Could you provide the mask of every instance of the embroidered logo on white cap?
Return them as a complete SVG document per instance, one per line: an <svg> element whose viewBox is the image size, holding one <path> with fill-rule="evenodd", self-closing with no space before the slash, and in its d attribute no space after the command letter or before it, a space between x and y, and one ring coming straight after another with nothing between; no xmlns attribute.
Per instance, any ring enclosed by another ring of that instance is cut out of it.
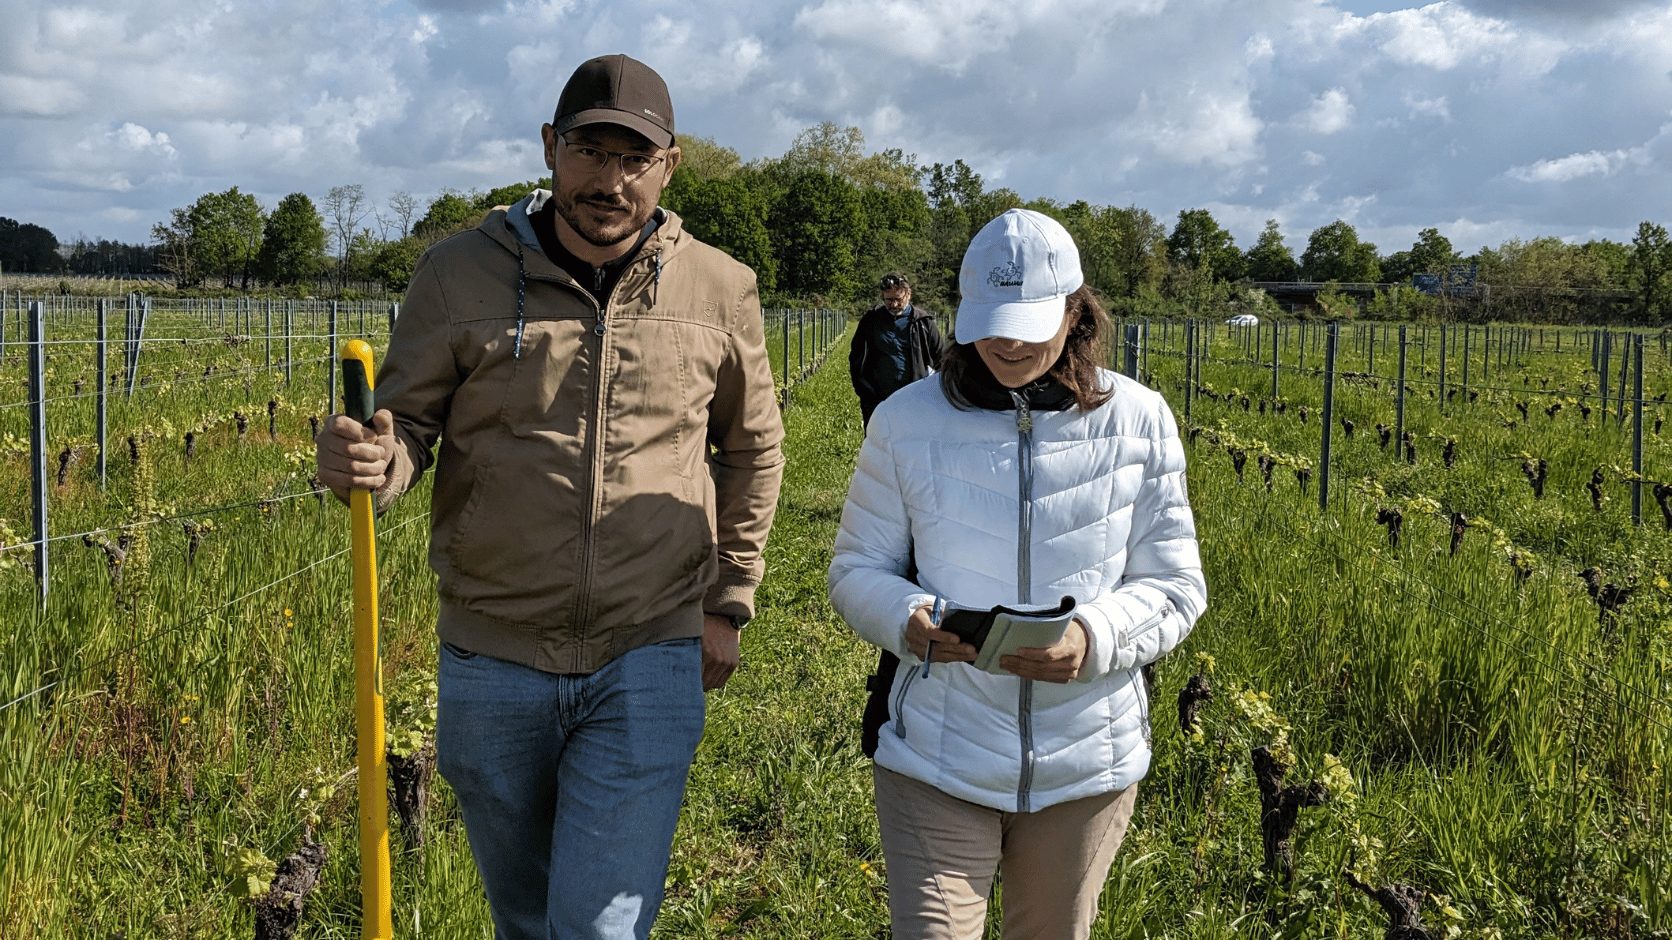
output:
<svg viewBox="0 0 1672 940"><path fill-rule="evenodd" d="M989 274L987 280L990 285L997 288L1021 286L1023 282L1021 268L1013 262L1001 267L995 267Z"/></svg>
<svg viewBox="0 0 1672 940"><path fill-rule="evenodd" d="M964 344L993 336L1029 342L1044 342L1056 335L1063 321L1066 297L1084 283L1077 247L1064 227L1049 216L1027 209L1010 209L984 226L968 247L960 271L961 300L954 326L954 341Z"/></svg>

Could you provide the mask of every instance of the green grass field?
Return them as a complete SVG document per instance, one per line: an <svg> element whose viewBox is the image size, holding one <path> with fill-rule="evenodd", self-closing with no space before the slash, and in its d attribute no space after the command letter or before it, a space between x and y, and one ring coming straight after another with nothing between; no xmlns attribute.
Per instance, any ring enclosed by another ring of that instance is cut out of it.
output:
<svg viewBox="0 0 1672 940"><path fill-rule="evenodd" d="M1210 609L1187 642L1159 665L1154 766L1104 896L1095 937L1381 937L1389 923L1376 904L1348 883L1408 883L1429 893L1421 912L1433 935L1493 938L1664 936L1672 928L1672 545L1650 501L1642 528L1625 515L1620 429L1578 419L1585 361L1536 351L1497 374L1474 405L1442 409L1414 380L1407 426L1417 433L1418 463L1383 450L1372 427L1392 420L1392 392L1362 381L1338 386L1337 405L1358 426L1351 441L1337 428L1331 511L1317 511L1316 480L1304 492L1295 469L1316 466L1321 384L1304 374L1283 375L1283 415L1269 397L1269 368L1239 362L1241 342L1222 327L1202 382L1219 396L1198 398L1184 423L1181 362L1152 334L1149 368L1188 431L1192 496L1210 588ZM268 374L154 395L150 411L123 417L141 460L114 444L104 493L83 456L54 495L54 534L147 521L134 530L115 586L104 549L56 543L52 591L43 614L21 551L0 554L0 937L244 937L253 931L251 904L240 895L269 862L294 851L310 828L330 850L298 937L359 936L347 511L307 494L307 416L323 404L324 373L298 374L290 392ZM845 340L785 413L790 462L742 670L710 700L707 736L695 760L657 936L666 937L887 937L887 897L857 718L874 655L835 617L823 583L861 426L842 362ZM414 492L380 523L386 683L393 731L423 733L427 681L434 676L433 579L425 563L427 493ZM395 928L399 937L492 936L480 887L445 784L437 781L426 828L427 850L395 852ZM1248 750L1269 744L1290 763L1290 783L1320 780L1325 804L1301 811L1293 839L1294 875L1285 881L1264 865L1259 799ZM0 513L15 532L28 528L16 409L0 410ZM1175 718L1177 693L1194 673L1211 681L1214 695L1187 734ZM1601 616L1579 573L1596 566L1606 582L1631 587L1617 615ZM1541 500L1518 471L1525 455L1549 461L1549 487ZM206 506L237 506L195 534L170 517ZM1651 446L1645 478L1672 478L1663 440ZM1594 467L1609 469L1599 511L1583 488ZM180 431L214 417L188 464ZM267 436L265 401L297 401ZM1397 548L1378 511L1399 508L1405 518ZM1575 403L1546 418L1555 377ZM255 408L255 429L240 439L230 415ZM1473 522L1454 554L1449 512ZM1441 462L1445 438L1457 438L1454 466ZM1258 457L1276 460L1269 491ZM16 379L15 362L0 366L0 380Z"/></svg>

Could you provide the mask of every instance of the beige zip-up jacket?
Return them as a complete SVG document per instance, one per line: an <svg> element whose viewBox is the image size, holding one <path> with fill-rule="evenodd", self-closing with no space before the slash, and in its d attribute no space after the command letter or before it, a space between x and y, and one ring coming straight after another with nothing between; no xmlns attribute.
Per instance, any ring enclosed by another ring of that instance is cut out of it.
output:
<svg viewBox="0 0 1672 940"><path fill-rule="evenodd" d="M538 189L513 208L493 210L477 229L444 239L420 259L375 385L376 404L393 412L398 443L379 502L385 507L435 461L430 562L440 579L439 638L460 648L556 673L590 673L635 647L700 634L704 611L748 620L764 566L762 555L781 481L783 436L753 271L684 231L677 216L663 209L659 229L639 248L604 307L542 253L529 220L550 194Z"/></svg>

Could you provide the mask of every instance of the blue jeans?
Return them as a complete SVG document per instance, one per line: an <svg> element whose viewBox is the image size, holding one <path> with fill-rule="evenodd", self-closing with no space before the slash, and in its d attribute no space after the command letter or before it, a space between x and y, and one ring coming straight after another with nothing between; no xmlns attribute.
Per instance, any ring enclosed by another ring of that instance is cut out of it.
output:
<svg viewBox="0 0 1672 940"><path fill-rule="evenodd" d="M592 675L557 675L441 645L437 739L439 769L457 795L472 851L490 902L498 940L645 939L662 901L670 849L691 761L702 734L704 718L700 641L692 637L631 650Z"/></svg>

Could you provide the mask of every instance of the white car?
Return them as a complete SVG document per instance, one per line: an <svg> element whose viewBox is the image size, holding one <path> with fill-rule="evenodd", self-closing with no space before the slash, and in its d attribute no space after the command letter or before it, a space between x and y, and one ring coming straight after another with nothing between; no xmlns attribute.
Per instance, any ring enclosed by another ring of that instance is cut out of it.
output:
<svg viewBox="0 0 1672 940"><path fill-rule="evenodd" d="M1227 325L1238 326L1257 326L1260 321L1256 315L1247 313L1234 316L1225 321Z"/></svg>

